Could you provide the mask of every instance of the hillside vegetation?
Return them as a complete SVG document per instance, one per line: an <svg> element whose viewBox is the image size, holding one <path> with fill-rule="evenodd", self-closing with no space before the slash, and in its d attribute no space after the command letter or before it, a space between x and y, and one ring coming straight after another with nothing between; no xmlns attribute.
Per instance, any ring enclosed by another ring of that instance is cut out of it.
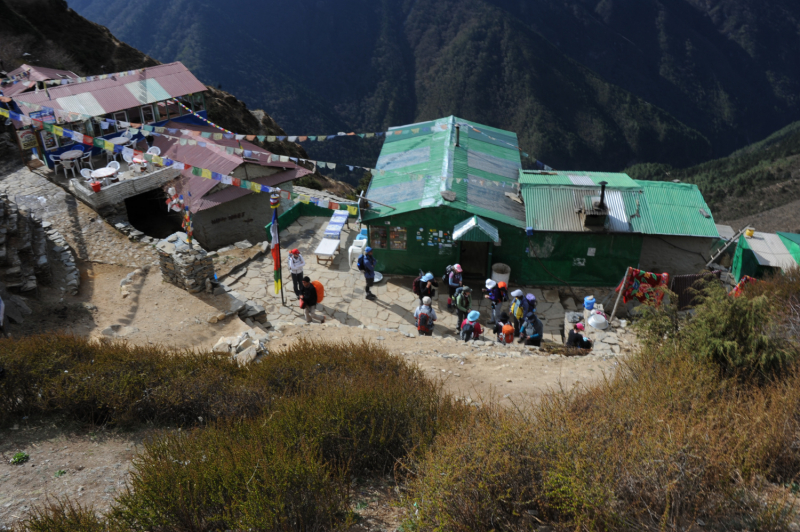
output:
<svg viewBox="0 0 800 532"><path fill-rule="evenodd" d="M697 184L713 211L716 220L722 221L739 219L800 200L800 122L795 122L763 140L735 152L729 156L687 168L675 168L666 164L640 164L624 170L634 179L660 180L678 180ZM778 230L799 232L800 228L800 212L794 218L788 217Z"/></svg>
<svg viewBox="0 0 800 532"><path fill-rule="evenodd" d="M502 7L483 0L419 0L415 2L350 0L329 4L305 0L280 4L241 0L236 3L239 10L218 2L171 1L163 16L154 20L150 14L161 9L158 2L147 0L133 4L115 1L71 0L71 5L84 15L107 26L130 43L162 60L181 59L207 83L220 84L253 105L262 106L293 134L312 135L342 131L375 131L452 114L519 133L522 149L554 167L609 169L644 160L693 164L711 156L711 146L706 136L641 98L610 83L563 53L556 45ZM374 165L379 146L367 146L342 154L334 143L309 143L305 146L315 158L350 164ZM263 23L271 20L269 38L264 42ZM140 29L144 21L153 29L145 35ZM220 39L219 35L236 35L236 39Z"/></svg>
<svg viewBox="0 0 800 532"><path fill-rule="evenodd" d="M793 502L800 470L800 378L798 334L800 327L800 271L795 270L771 281L749 286L742 297L732 298L718 285L701 286L702 300L693 318L680 317L670 305L644 312L637 325L643 347L612 376L593 386L551 392L538 402L509 411L487 402L478 409L456 401L420 372L375 344L298 342L244 369L225 355L181 352L56 336L0 341L0 364L7 372L0 384L0 427L28 417L28 423L72 419L88 424L134 428L146 424L161 429L135 460L131 478L108 515L101 517L70 499L52 499L34 507L19 529L32 531L229 530L344 530L360 517L349 496L354 485L392 473L398 485L398 502L407 508L405 530L521 531L547 525L558 531L590 530L653 531L693 529L699 523L714 525L712 529L782 531L797 525Z"/></svg>

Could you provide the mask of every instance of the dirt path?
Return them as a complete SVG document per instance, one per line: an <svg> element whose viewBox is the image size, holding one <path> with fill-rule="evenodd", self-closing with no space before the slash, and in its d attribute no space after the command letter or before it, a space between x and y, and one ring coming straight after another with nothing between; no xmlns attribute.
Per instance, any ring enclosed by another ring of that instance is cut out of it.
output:
<svg viewBox="0 0 800 532"><path fill-rule="evenodd" d="M460 398L479 403L493 398L508 406L524 404L551 390L570 389L581 384L590 384L614 373L623 359L619 356L595 355L568 357L529 350L518 344L507 347L482 346L476 347L449 339L439 339L432 337L408 338L402 334L349 327L330 327L315 324L304 326L289 325L277 327L270 335L269 350L281 350L301 338L313 340L350 341L368 340L381 345L389 351L420 367L431 377L443 380L446 390Z"/></svg>
<svg viewBox="0 0 800 532"><path fill-rule="evenodd" d="M99 512L107 511L118 491L122 489L134 456L141 448L142 442L150 433L146 431L112 433L85 427L70 429L68 424L55 423L51 420L46 422L29 422L25 420L8 430L4 430L0 442L0 530L10 528L12 524L24 518L32 506L42 505L48 500L67 497L80 504L93 506ZM20 465L9 464L12 455L20 451L28 453L31 459Z"/></svg>

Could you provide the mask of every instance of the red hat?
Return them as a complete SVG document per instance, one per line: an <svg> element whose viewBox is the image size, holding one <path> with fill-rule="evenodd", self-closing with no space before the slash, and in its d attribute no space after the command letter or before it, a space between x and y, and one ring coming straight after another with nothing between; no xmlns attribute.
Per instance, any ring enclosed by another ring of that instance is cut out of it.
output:
<svg viewBox="0 0 800 532"><path fill-rule="evenodd" d="M496 285L499 286L497 287L502 289L507 288L507 284L504 282L500 282Z"/></svg>
<svg viewBox="0 0 800 532"><path fill-rule="evenodd" d="M298 254L300 253L298 249L296 248L290 251L291 254Z"/></svg>
<svg viewBox="0 0 800 532"><path fill-rule="evenodd" d="M577 323L575 326L576 329L582 331L586 330L585 329L584 325L581 323Z"/></svg>

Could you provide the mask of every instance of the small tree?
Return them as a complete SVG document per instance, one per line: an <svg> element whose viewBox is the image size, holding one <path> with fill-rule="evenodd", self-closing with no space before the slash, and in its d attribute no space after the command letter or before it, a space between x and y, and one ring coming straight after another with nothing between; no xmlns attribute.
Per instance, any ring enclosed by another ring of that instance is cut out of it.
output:
<svg viewBox="0 0 800 532"><path fill-rule="evenodd" d="M715 363L725 375L736 375L742 377L767 377L780 371L797 356L796 350L780 332L776 319L776 310L768 295L730 297L719 284L709 283L703 290L702 303L696 307L696 314L686 327L685 338L697 358Z"/></svg>

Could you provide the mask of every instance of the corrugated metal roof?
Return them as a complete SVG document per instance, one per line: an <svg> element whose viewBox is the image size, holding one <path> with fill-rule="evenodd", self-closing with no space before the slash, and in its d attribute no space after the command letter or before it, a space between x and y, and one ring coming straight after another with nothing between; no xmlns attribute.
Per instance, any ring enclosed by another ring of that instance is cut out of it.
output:
<svg viewBox="0 0 800 532"><path fill-rule="evenodd" d="M487 218L519 227L524 227L524 206L508 197L505 193L516 194L514 186L518 181L521 165L516 134L481 125L452 116L446 118L389 129L376 168L385 174L374 176L366 197L377 202L393 205L394 210L373 203L372 207L379 212L364 214L365 220L404 213L424 208L445 205ZM460 146L455 148L456 124L461 124ZM455 201L449 202L444 200L442 192L455 192ZM494 140L472 129L473 127L499 140ZM393 134L399 130L410 131L401 135Z"/></svg>
<svg viewBox="0 0 800 532"><path fill-rule="evenodd" d="M222 150L216 150L201 146L181 145L178 139L161 136L154 136L154 145L160 149L162 157L168 158L225 175L232 173L239 166L245 163L243 155L229 154ZM263 149L245 140L205 138L182 132L196 131L221 134L221 130L208 126L189 125L185 123L171 121L162 126L168 129L177 130L170 136L195 140L211 145L238 148L257 151L247 162L261 166L278 167L291 169L299 166L292 162L271 161L268 156L263 154Z"/></svg>
<svg viewBox="0 0 800 532"><path fill-rule="evenodd" d="M212 208L234 200L254 192L240 187L222 185L223 189L208 195L201 196L199 200L193 201L190 205L190 210L194 213ZM259 184L274 187L312 173L310 170L303 168L294 168L266 176L257 177L250 180ZM220 185L219 182L199 177L193 176L186 185L190 191L195 185L194 180L210 181L214 185ZM212 188L200 187L206 189L205 193L209 192ZM198 195L193 190L192 198ZM198 193L200 188L196 188Z"/></svg>
<svg viewBox="0 0 800 532"><path fill-rule="evenodd" d="M652 225L648 227L643 227L643 232L650 234L691 236L719 238L719 233L710 210L697 186L692 184L652 181L635 181L643 190Z"/></svg>
<svg viewBox="0 0 800 532"><path fill-rule="evenodd" d="M781 238L784 244L794 259L797 264L800 264L800 234L796 234L783 232L777 232L776 234Z"/></svg>
<svg viewBox="0 0 800 532"><path fill-rule="evenodd" d="M121 77L110 77L105 79L59 86L37 92L29 92L18 94L14 99L18 101L41 105L70 112L82 113L97 116L192 93L205 91L206 87L180 62L146 68L132 75ZM21 110L27 114L32 110L26 106L20 105Z"/></svg>
<svg viewBox="0 0 800 532"><path fill-rule="evenodd" d="M605 229L611 232L630 232L647 234L710 237L720 237L708 208L696 185L631 180L626 174L591 172L534 172L522 171L521 176L522 196L525 204L526 226L540 231L592 232L597 230L584 227L584 215L591 212L591 198L600 196L601 189L596 186L603 181L607 181L606 198L609 214ZM596 185L591 188L578 184L590 181Z"/></svg>
<svg viewBox="0 0 800 532"><path fill-rule="evenodd" d="M526 215L526 226L539 231L582 232L596 232L596 230L588 229L584 226L584 214L587 210L587 201L600 196L601 188L562 186L523 186L522 193ZM640 195L640 191L628 190L606 190L605 201L609 211L605 229L612 232L638 232L629 215L636 211L627 211L626 203L634 203Z"/></svg>
<svg viewBox="0 0 800 532"><path fill-rule="evenodd" d="M500 243L499 232L497 228L485 220L477 216L473 216L454 226L453 241L487 242Z"/></svg>
<svg viewBox="0 0 800 532"><path fill-rule="evenodd" d="M759 264L759 265L780 268L789 268L797 264L796 262L784 244L780 237L776 234L755 232L752 238L745 238L748 245L753 252Z"/></svg>
<svg viewBox="0 0 800 532"><path fill-rule="evenodd" d="M54 69L23 64L9 73L8 76L11 77L27 72L27 76L19 80L15 83L7 85L3 85L1 89L5 97L13 97L18 94L35 87L35 82L40 81L70 79L75 79L80 77L72 71Z"/></svg>
<svg viewBox="0 0 800 532"><path fill-rule="evenodd" d="M560 185L599 186L600 182L605 181L609 188L625 189L623 188L636 189L642 188L637 183L626 174L622 173L574 171L553 171L521 170L519 181L521 185Z"/></svg>
<svg viewBox="0 0 800 532"><path fill-rule="evenodd" d="M732 239L736 235L736 231L730 226L721 224L715 224L720 237L726 241Z"/></svg>

